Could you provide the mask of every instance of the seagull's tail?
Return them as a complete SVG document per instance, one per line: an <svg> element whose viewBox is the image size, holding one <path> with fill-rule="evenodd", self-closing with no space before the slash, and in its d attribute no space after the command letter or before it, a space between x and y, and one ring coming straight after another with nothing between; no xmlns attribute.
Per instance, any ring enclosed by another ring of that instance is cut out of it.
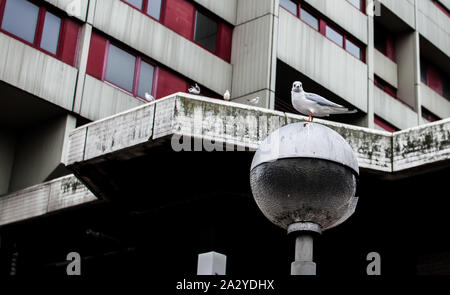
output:
<svg viewBox="0 0 450 295"><path fill-rule="evenodd" d="M332 107L334 108L330 108L332 109L334 114L349 114L356 113L357 111L356 109L350 110L348 108L342 107Z"/></svg>

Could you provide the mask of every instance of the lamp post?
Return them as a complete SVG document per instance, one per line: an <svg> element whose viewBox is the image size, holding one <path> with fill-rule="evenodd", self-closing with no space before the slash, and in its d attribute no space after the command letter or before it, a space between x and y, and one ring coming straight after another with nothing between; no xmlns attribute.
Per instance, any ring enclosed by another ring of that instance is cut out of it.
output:
<svg viewBox="0 0 450 295"><path fill-rule="evenodd" d="M255 154L251 165L250 180L252 192L255 200L262 213L273 223L296 235L295 260L291 266L291 275L316 275L316 266L313 260L313 241L314 235L318 234L343 222L353 214L358 200L355 196L359 171L357 160L349 144L338 133L327 127L314 123L293 123L285 126L273 132L262 142Z"/></svg>

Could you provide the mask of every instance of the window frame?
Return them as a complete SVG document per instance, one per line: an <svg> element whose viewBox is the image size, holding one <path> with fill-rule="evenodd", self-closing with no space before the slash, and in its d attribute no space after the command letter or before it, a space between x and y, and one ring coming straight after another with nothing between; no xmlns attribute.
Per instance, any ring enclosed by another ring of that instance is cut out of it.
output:
<svg viewBox="0 0 450 295"><path fill-rule="evenodd" d="M141 63L144 62L154 67L153 77L152 90L150 94L155 98L156 89L156 85L155 80L157 79L159 68L156 63L145 57L143 57L122 45L116 42L112 42L108 39L106 39L106 45L101 78L102 81L134 97L141 100L146 101L145 97L140 97L138 94L139 90L140 74ZM129 54L134 56L136 59L134 67L133 76L133 88L131 92L112 82L106 80L106 74L109 55L110 45L112 45L124 51Z"/></svg>
<svg viewBox="0 0 450 295"><path fill-rule="evenodd" d="M143 0L142 9L140 9L134 6L130 3L125 0L122 0L120 1L131 7L134 9L135 9L154 20L160 23L164 23L164 16L163 11L165 10L166 2L165 0L161 0L160 15L159 19L157 19L152 16L147 12L148 8L148 4L149 0Z"/></svg>
<svg viewBox="0 0 450 295"><path fill-rule="evenodd" d="M398 96L398 89L394 87L380 77L376 75L374 75L374 85L388 95L395 99L399 99Z"/></svg>
<svg viewBox="0 0 450 295"><path fill-rule="evenodd" d="M194 15L193 20L194 18L193 24L191 29L191 33L190 40L197 45L211 53L217 56L217 50L219 46L219 32L222 21L220 21L218 17L206 10L198 7L199 6L194 5ZM216 52L213 51L201 44L195 40L195 33L197 25L197 13L199 12L209 18L215 22L216 22L217 26L216 41Z"/></svg>
<svg viewBox="0 0 450 295"><path fill-rule="evenodd" d="M3 23L4 15L7 1L14 1L12 0L0 0L0 32L5 34L40 51L57 59L60 59L62 54L62 48L64 41L64 33L66 28L65 21L66 17L62 13L58 11L54 8L50 6L35 0L26 0L29 2L39 7L37 22L35 31L34 40L32 43L20 37L1 28L1 26ZM60 18L61 22L59 30L58 40L56 54L53 53L42 48L41 47L42 36L45 22L46 12L48 12Z"/></svg>

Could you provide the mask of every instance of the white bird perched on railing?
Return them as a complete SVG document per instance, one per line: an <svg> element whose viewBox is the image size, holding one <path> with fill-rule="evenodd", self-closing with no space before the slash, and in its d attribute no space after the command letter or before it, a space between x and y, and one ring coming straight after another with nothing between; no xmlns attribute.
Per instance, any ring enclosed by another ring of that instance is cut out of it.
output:
<svg viewBox="0 0 450 295"><path fill-rule="evenodd" d="M195 86L190 87L188 90L189 93L192 94L199 95L200 93L200 88L196 82L195 85Z"/></svg>
<svg viewBox="0 0 450 295"><path fill-rule="evenodd" d="M230 96L230 91L228 90L227 89L223 96L224 100L226 101L230 101L231 95Z"/></svg>
<svg viewBox="0 0 450 295"><path fill-rule="evenodd" d="M259 103L260 99L259 97L256 97L254 98L246 100L252 104L257 105Z"/></svg>
<svg viewBox="0 0 450 295"><path fill-rule="evenodd" d="M325 117L331 114L343 114L356 113L358 110L351 110L341 105L332 102L316 94L303 91L302 83L298 81L293 83L291 95L292 104L295 109L299 112L305 115L309 115L308 121L312 122L314 116L319 117Z"/></svg>
<svg viewBox="0 0 450 295"><path fill-rule="evenodd" d="M150 102L156 101L155 100L155 99L152 95L147 92L145 92L145 99Z"/></svg>

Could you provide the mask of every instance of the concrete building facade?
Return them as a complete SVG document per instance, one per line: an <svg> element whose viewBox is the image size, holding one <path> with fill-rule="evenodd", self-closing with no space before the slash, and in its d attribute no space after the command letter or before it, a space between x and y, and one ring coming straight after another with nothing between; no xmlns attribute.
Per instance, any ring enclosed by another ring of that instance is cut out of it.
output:
<svg viewBox="0 0 450 295"><path fill-rule="evenodd" d="M443 136L435 140L444 143L435 151L439 156L427 157L417 165L401 162L405 153L394 155L393 138L420 129L422 125L450 117L450 0L444 0L240 0L0 0L0 221L0 225L10 226L33 217L46 216L77 205L95 203L102 191L89 192L98 185L79 171L75 171L83 184L73 174L74 164L140 143L153 137L159 128L147 129L148 124L159 125L163 136L168 122L162 114L159 121L156 110L141 107L147 105L149 94L162 107L168 103L159 100L179 92L185 92L196 83L201 87L201 95L221 100L225 90L231 91L231 100L237 109L243 104L266 109L272 119L263 133L283 124L275 114L296 114L290 103L291 84L297 80L302 81L306 91L317 93L333 101L358 110L356 114L328 118L338 126L342 123L364 128L381 142L380 148L361 158L362 167L376 173L394 173L396 163L409 169L447 161L448 121L429 129ZM101 152L96 145L89 150L86 142L94 129L78 128L97 120L107 125L88 125L112 132L101 134L107 142L115 136L115 125L107 126L108 118L135 108L142 111L128 113L134 116L129 126L143 118L139 136L110 143ZM373 153L382 153L384 147L391 152L388 156L372 158ZM355 150L368 144L356 139ZM248 101L255 96L260 98L256 105ZM247 149L255 148L258 138Z"/></svg>

